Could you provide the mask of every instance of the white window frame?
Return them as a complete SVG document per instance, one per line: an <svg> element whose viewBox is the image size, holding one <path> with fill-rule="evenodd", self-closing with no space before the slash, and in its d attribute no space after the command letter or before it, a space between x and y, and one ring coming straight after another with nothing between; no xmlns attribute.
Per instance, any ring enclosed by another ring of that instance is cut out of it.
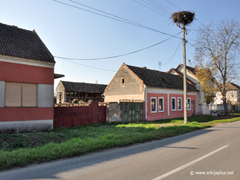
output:
<svg viewBox="0 0 240 180"><path fill-rule="evenodd" d="M157 99L158 98L154 97L149 98L151 99L150 104L151 113L156 113L157 111ZM155 111L152 111L152 99L155 99Z"/></svg>
<svg viewBox="0 0 240 180"><path fill-rule="evenodd" d="M164 97L159 97L158 100L158 111L160 112L164 112ZM163 107L161 111L159 108L159 100L162 99L162 107Z"/></svg>
<svg viewBox="0 0 240 180"><path fill-rule="evenodd" d="M179 100L180 98L181 102L181 108L179 110L178 104L178 100L177 103L177 107L178 111L181 111L182 109L182 98L180 97L176 98Z"/></svg>
<svg viewBox="0 0 240 180"><path fill-rule="evenodd" d="M191 98L187 98L187 110L191 110ZM190 103L188 103L189 100ZM188 106L189 104L189 108Z"/></svg>
<svg viewBox="0 0 240 180"><path fill-rule="evenodd" d="M172 97L171 100L171 111L176 111L176 97ZM175 109L173 109L172 102L173 98L175 101Z"/></svg>

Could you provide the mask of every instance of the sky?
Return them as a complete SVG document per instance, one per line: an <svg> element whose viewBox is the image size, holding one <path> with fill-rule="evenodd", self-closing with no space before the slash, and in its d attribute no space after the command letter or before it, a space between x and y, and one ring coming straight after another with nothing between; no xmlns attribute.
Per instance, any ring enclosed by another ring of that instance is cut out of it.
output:
<svg viewBox="0 0 240 180"><path fill-rule="evenodd" d="M55 58L56 62L54 72L58 74L65 74L64 78L56 79L54 83L56 87L60 80L65 81L105 84L109 83L123 63L134 66L141 67L145 66L149 69L160 70L165 72L176 67L183 62L182 30L173 23L171 16L174 12L186 10L187 11L195 12L195 19L187 28L187 33L186 37L187 41L186 51L187 65L193 66L194 56L194 48L192 45L197 35L197 29L212 22L217 22L223 19L235 19L240 21L240 0L142 0L59 0L55 1L51 0L0 0L1 4L0 11L0 22L5 24L18 26L20 28L30 30L35 30ZM112 58L102 59L102 58L115 56L128 54L128 55ZM158 43L158 45L139 51L138 50L151 46ZM87 60L69 60L71 59L89 59ZM112 14L111 18L107 18L108 14ZM124 18L117 22L118 17ZM136 54L130 52L138 51ZM104 16L97 15L102 13ZM88 60L90 59L99 59L97 60Z"/></svg>

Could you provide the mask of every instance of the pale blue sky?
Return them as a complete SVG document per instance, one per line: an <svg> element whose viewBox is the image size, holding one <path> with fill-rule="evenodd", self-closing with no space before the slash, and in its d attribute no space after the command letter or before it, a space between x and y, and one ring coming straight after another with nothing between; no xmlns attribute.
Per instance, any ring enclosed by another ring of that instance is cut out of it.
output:
<svg viewBox="0 0 240 180"><path fill-rule="evenodd" d="M100 16L55 2L51 0L0 0L1 4L0 11L0 22L9 25L15 25L21 28L30 30L35 29L37 33L54 56L74 58L98 58L118 55L130 52L146 47L164 40L171 37L154 31L141 28L117 21ZM235 18L240 21L240 0L149 0L75 0L75 1L135 22L169 34L174 35L182 31L170 19L171 13L178 11L185 10L195 12L196 18L191 25L187 27L188 31L187 40L191 44L196 35L196 30L198 26L207 25L211 21L215 22L227 18ZM64 60L56 58L55 73L65 74L65 77L60 80L91 83L108 84L124 61L127 64L140 67L145 66L150 69L159 69L158 62L162 62L161 71L167 71L171 68L175 68L179 63L183 63L181 39L176 38L171 39L155 47L130 55L117 58L97 61L73 61L74 63ZM140 3L147 5L145 2L149 3L154 2L159 9L155 9L158 13L139 4ZM187 44L187 59L193 60L194 48ZM70 1L66 0L58 0L81 8L86 8ZM76 64L77 63L111 71L105 71L86 67ZM164 6L170 13L168 13L159 8ZM179 45L180 46L171 61L169 61ZM56 86L60 79L54 81ZM178 37L182 37L181 32Z"/></svg>

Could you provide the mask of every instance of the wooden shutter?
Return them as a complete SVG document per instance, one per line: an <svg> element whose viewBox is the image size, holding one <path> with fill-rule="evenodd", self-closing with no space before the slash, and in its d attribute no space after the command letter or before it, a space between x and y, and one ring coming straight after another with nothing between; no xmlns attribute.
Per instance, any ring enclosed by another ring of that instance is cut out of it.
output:
<svg viewBox="0 0 240 180"><path fill-rule="evenodd" d="M5 85L5 106L8 107L20 107L21 105L21 83L10 82L6 82Z"/></svg>
<svg viewBox="0 0 240 180"><path fill-rule="evenodd" d="M22 83L22 107L36 107L37 105L37 84L34 84Z"/></svg>

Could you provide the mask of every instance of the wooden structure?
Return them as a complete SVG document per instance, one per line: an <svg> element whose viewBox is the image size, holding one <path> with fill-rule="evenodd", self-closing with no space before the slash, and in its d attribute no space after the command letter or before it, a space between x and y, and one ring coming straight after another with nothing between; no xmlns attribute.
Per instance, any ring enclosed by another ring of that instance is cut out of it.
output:
<svg viewBox="0 0 240 180"><path fill-rule="evenodd" d="M72 102L75 98L78 102L80 101L85 102L87 103L88 101L97 102L103 102L104 100L102 96L103 93L105 88L107 87L107 85L97 84L84 83L76 82L60 81L56 89L57 95L57 104L62 103L68 102Z"/></svg>

